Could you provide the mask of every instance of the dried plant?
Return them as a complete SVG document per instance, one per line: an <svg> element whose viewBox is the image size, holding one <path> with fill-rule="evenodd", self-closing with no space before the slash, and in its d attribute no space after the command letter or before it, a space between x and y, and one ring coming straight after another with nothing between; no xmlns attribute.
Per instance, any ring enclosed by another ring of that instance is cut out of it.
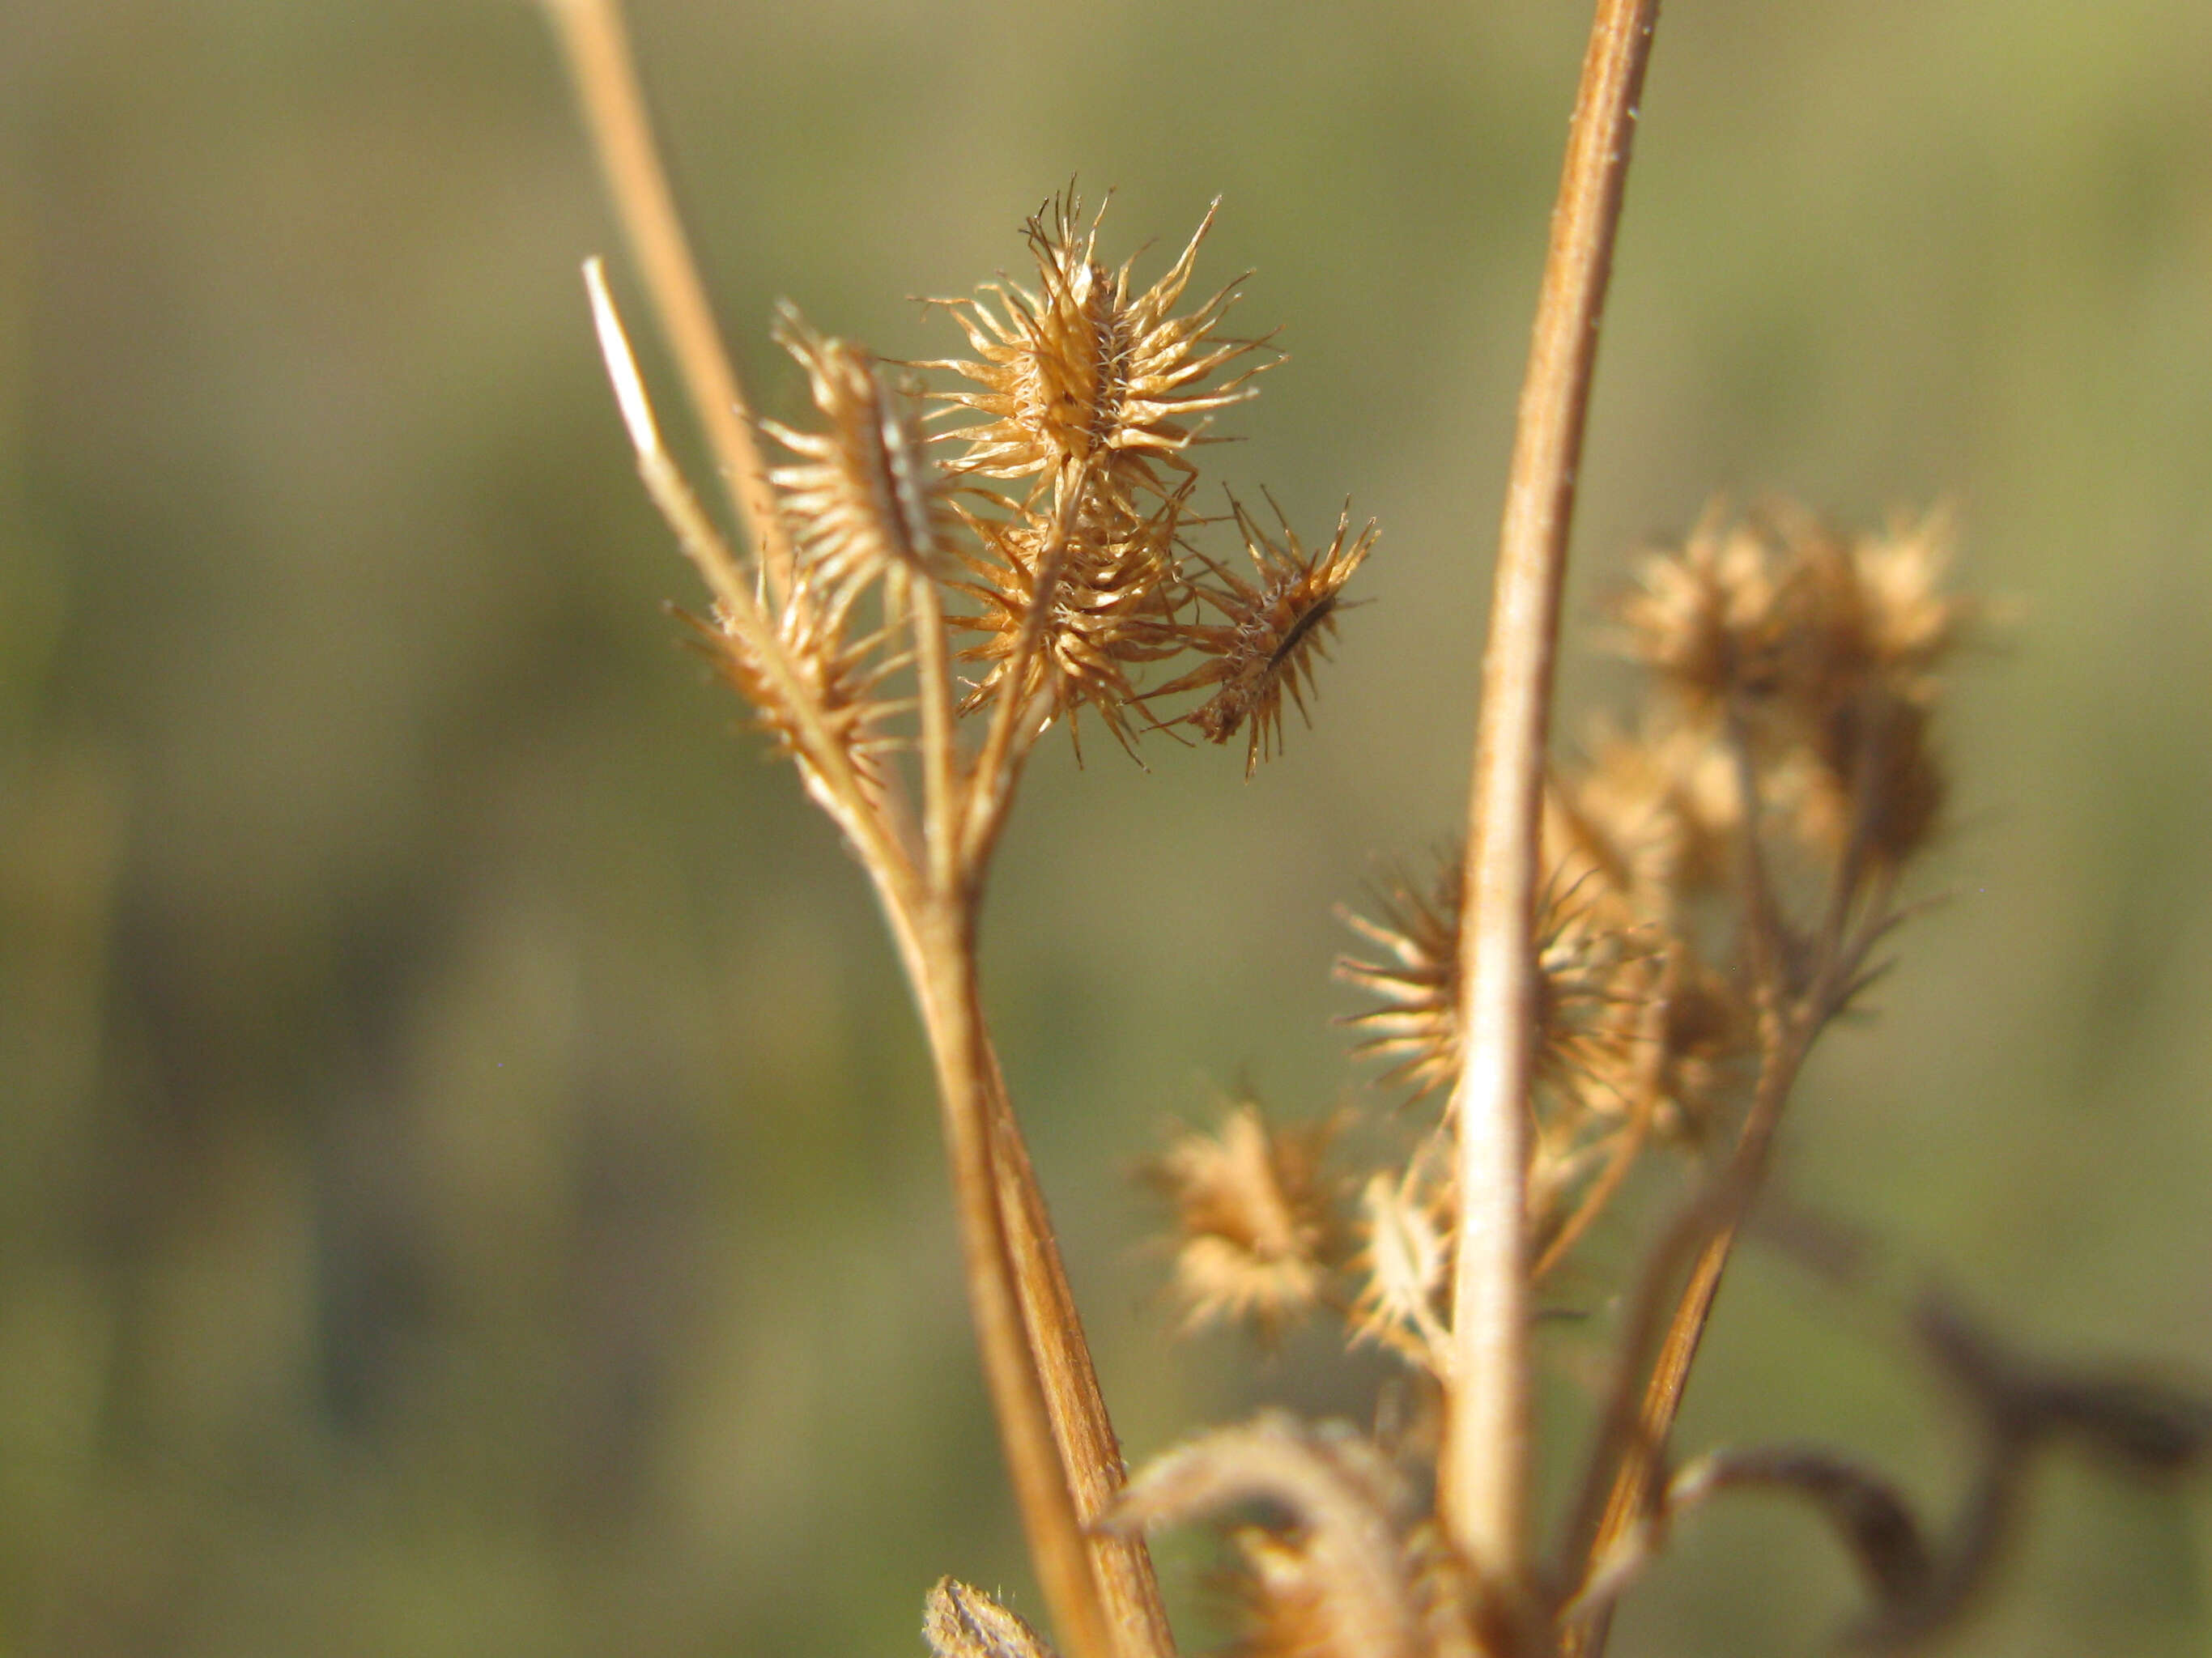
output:
<svg viewBox="0 0 2212 1658"><path fill-rule="evenodd" d="M732 498L740 549L670 460L599 265L588 273L602 344L646 484L710 590L697 635L840 829L875 886L918 999L933 1053L978 1346L1054 1639L1073 1658L1168 1658L1176 1649L1142 1537L1149 1527L1228 1515L1241 1652L1260 1658L1527 1658L1602 1651L1611 1609L1677 1523L1723 1493L1765 1490L1808 1504L1862 1565L1869 1605L1852 1638L1894 1647L1947 1625L1986 1576L2032 1452L2065 1438L2142 1472L2182 1473L2205 1461L2212 1412L2190 1394L2023 1359L1942 1300L1890 1296L1901 1345L1924 1355L1976 1424L1982 1470L1948 1530L1925 1526L1894 1485L1841 1453L1802 1446L1720 1448L1677 1466L1673 1429L1720 1281L1766 1178L1774 1131L1813 1045L1860 997L1906 910L1899 884L1942 825L1948 780L1935 728L1944 671L1977 614L1943 587L1954 530L1942 513L1851 535L1790 506L1710 513L1680 544L1646 551L1613 610L1611 642L1646 676L1636 709L1553 764L1547 714L1561 581L1597 331L1656 3L1601 0L1578 97L1508 486L1467 836L1435 875L1388 880L1336 974L1370 1001L1347 1021L1397 1107L1360 1135L1276 1124L1245 1099L1214 1129L1179 1129L1146 1170L1174 1212L1173 1281L1188 1326L1238 1321L1271 1339L1297 1320L1332 1317L1403 1364L1395 1428L1373 1433L1273 1413L1200 1435L1127 1480L976 990L977 915L996 844L1030 756L1052 726L1095 715L1126 751L1178 725L1244 748L1246 774L1283 745L1285 701L1306 715L1317 665L1377 534L1345 511L1324 541L1304 542L1279 511L1200 515L1200 451L1270 360L1224 328L1243 278L1188 301L1213 210L1150 287L1106 263L1072 188L1025 223L1036 280L940 302L970 354L892 366L783 312L775 332L805 373L819 422L805 429L754 420L722 354L652 149L611 0L550 0L646 285ZM1643 1257L1562 1537L1540 1547L1528 1495L1534 1302L1641 1167L1663 1161L1686 1199ZM929 1594L923 1635L938 1658L1040 1658L1047 1640L992 1598L948 1578ZM1348 1167L1347 1145L1388 1143L1378 1165ZM1203 548L1224 525L1243 556Z"/></svg>

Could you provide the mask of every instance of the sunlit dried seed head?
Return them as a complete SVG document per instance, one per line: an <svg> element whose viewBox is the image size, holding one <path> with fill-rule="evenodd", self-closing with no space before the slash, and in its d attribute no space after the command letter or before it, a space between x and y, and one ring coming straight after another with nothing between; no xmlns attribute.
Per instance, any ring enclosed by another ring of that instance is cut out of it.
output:
<svg viewBox="0 0 2212 1658"><path fill-rule="evenodd" d="M1784 648L1779 666L1782 691L1816 719L1827 710L1857 699L1869 685L1879 684L1897 698L1923 704L1935 695L1931 674L1964 638L1975 613L1968 601L1941 590L1953 555L1954 531L1949 514L1937 510L1915 523L1899 519L1885 535L1846 539L1804 513L1790 513L1781 519L1787 556Z"/></svg>
<svg viewBox="0 0 2212 1658"><path fill-rule="evenodd" d="M840 617L860 590L888 569L899 566L933 576L945 574L944 537L950 521L946 486L921 430L918 396L889 385L872 355L857 346L818 334L787 304L778 310L775 336L806 372L813 402L830 423L822 434L803 433L769 421L763 426L802 460L770 472L802 561L802 576L821 594L823 610Z"/></svg>
<svg viewBox="0 0 2212 1658"><path fill-rule="evenodd" d="M1135 735L1127 711L1138 700L1129 671L1173 655L1181 648L1174 623L1181 589L1175 543L1187 495L1179 491L1142 519L1132 519L1103 496L1091 498L1069 543L1026 696L1052 687L1051 717L1075 716L1085 704L1095 709L1125 749L1133 749ZM1020 511L1010 519L985 518L958 509L982 553L961 556L969 577L951 585L975 604L954 625L983 637L959 652L961 661L991 665L961 706L963 714L982 707L998 695L1018 653L1023 628L1036 598L1049 523L1042 514Z"/></svg>
<svg viewBox="0 0 2212 1658"><path fill-rule="evenodd" d="M1249 1101L1230 1114L1217 1137L1184 1130L1144 1172L1176 1205L1177 1232L1174 1284L1189 1329L1218 1321L1249 1322L1268 1339L1311 1310L1324 1297L1340 1249L1335 1181L1326 1168L1326 1151L1335 1126L1327 1123L1295 1129L1273 1129Z"/></svg>
<svg viewBox="0 0 2212 1658"><path fill-rule="evenodd" d="M1941 591L1953 539L1948 514L1896 522L1886 535L1844 538L1797 507L1771 503L1753 518L1727 524L1712 510L1681 550L1650 556L1620 611L1627 652L1655 670L1696 715L1729 707L1750 749L1762 799L1785 806L1802 838L1825 859L1894 867L1926 845L1940 820L1947 780L1929 739L1937 668L1965 635L1976 614L1970 603Z"/></svg>
<svg viewBox="0 0 2212 1658"><path fill-rule="evenodd" d="M1248 732L1248 778L1262 758L1281 749L1283 702L1286 695L1310 724L1304 691L1312 684L1315 658L1326 654L1326 641L1334 632L1343 587L1370 551L1378 532L1372 521L1353 536L1347 506L1327 548L1308 550L1277 511L1282 541L1273 541L1238 502L1231 507L1256 574L1250 582L1210 559L1200 558L1222 586L1193 583L1194 595L1224 617L1219 624L1188 622L1181 629L1184 642L1210 659L1151 695L1165 697L1214 687L1207 701L1182 718L1213 743L1226 743L1241 730Z"/></svg>
<svg viewBox="0 0 2212 1658"><path fill-rule="evenodd" d="M945 1576L933 1588L927 1598L923 1634L934 1658L1054 1658L1051 1649L1024 1621L978 1590Z"/></svg>
<svg viewBox="0 0 2212 1658"><path fill-rule="evenodd" d="M956 471L1003 479L1052 472L1073 461L1102 467L1108 493L1126 501L1133 485L1159 486L1158 463L1187 475L1194 470L1182 451L1200 438L1200 416L1253 394L1249 381L1262 362L1207 387L1204 382L1255 349L1259 342L1220 339L1215 331L1237 291L1233 282L1189 313L1175 317L1218 201L1170 270L1142 294L1131 294L1131 262L1110 272L1094 257L1097 221L1079 230L1080 203L1072 197L1054 200L1024 227L1039 274L1036 292L1003 280L981 290L998 301L995 309L975 299L945 301L977 357L924 365L952 370L980 389L939 394L945 402L983 417L945 436L965 445Z"/></svg>
<svg viewBox="0 0 2212 1658"><path fill-rule="evenodd" d="M1380 922L1345 909L1340 919L1387 958L1371 962L1343 956L1334 963L1334 977L1376 995L1382 1005L1350 1017L1345 1022L1364 1033L1353 1051L1391 1062L1382 1079L1386 1085L1406 1085L1416 1098L1451 1089L1462 1068L1459 1023L1460 933L1463 871L1455 854L1441 857L1437 877L1425 890L1401 875L1376 896Z"/></svg>

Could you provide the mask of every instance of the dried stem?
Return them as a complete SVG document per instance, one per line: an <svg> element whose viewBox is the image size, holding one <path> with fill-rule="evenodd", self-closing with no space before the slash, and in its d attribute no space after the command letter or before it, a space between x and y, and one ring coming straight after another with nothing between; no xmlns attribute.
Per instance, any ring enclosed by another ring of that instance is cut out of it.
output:
<svg viewBox="0 0 2212 1658"><path fill-rule="evenodd" d="M1857 928L1851 928L1853 875L1842 874L1817 949L1813 981L1793 998L1776 978L1779 926L1756 836L1757 805L1747 781L1745 857L1762 1015L1761 1061L1753 1102L1729 1159L1705 1198L1684 1216L1650 1264L1634 1326L1622 1348L1623 1384L1599 1436L1570 1542L1569 1581L1585 1582L1652 1513L1664 1473L1668 1444L1746 1212L1762 1186L1781 1114L1814 1043L1861 981L1867 957L1897 919L1887 880L1876 881ZM1565 1658L1599 1658L1610 1632L1610 1601L1564 1633ZM1667 1286L1686 1257L1694 1256L1662 1327L1657 1323ZM1640 1391L1630 1380L1649 1363Z"/></svg>
<svg viewBox="0 0 2212 1658"><path fill-rule="evenodd" d="M921 959L909 964L921 999L935 1061L970 1303L986 1377L1032 1557L1062 1645L1082 1658L1115 1658L1122 1650L1110 1631L1047 1402L1046 1385L1035 1363L1018 1271L1002 1210L993 1070L982 1033L974 975L975 950L963 903L934 896L919 936Z"/></svg>
<svg viewBox="0 0 2212 1658"><path fill-rule="evenodd" d="M877 810L846 749L828 731L815 700L757 600L730 550L665 448L622 323L607 288L602 263L596 258L586 263L585 276L602 353L647 493L713 592L725 623L743 636L749 652L776 685L779 701L793 716L793 738L810 792L859 849L869 867L889 875L909 870L898 826Z"/></svg>
<svg viewBox="0 0 2212 1658"><path fill-rule="evenodd" d="M865 788L730 549L667 452L596 261L588 275L604 353L647 488L718 600L718 611L775 685L809 791L846 832L874 885L919 1000L935 1060L970 1299L985 1374L1033 1558L1064 1649L1076 1658L1164 1658L1173 1649L1142 1543L1085 1536L1084 1527L1121 1484L1122 1468L1042 1199L988 1046L975 978L974 932L981 868L1006 807L1023 752L1018 708L1002 710L975 774L962 766L952 720L940 602L925 580L902 595L915 629L922 728L923 851L895 802ZM750 408L720 341L655 149L618 10L612 0L547 0L617 212L700 422L775 601L791 590L793 557L751 429ZM1054 568L1079 508L1085 478L1079 468L1056 522ZM1032 660L1051 595L1048 588L1024 636Z"/></svg>
<svg viewBox="0 0 2212 1658"><path fill-rule="evenodd" d="M1126 1483L1126 1467L1101 1392L1048 1214L994 1057L990 1060L1001 1220L1021 1294L1032 1352L1079 1518L1090 1533L1093 1563L1115 1635L1132 1658L1172 1658L1176 1649L1147 1546L1141 1536L1091 1530Z"/></svg>
<svg viewBox="0 0 2212 1658"><path fill-rule="evenodd" d="M1036 737L1036 713L1028 684L1041 657L1071 544L1093 481L1092 465L1079 460L1068 462L1055 480L1054 514L1037 557L1035 588L975 771L972 797L966 813L960 864L970 890L980 894L981 879L1003 825L1024 760Z"/></svg>
<svg viewBox="0 0 2212 1658"><path fill-rule="evenodd" d="M576 86L595 149L628 244L641 273L711 454L778 599L788 590L793 558L751 427L751 411L730 365L655 145L619 7L613 0L544 0Z"/></svg>
<svg viewBox="0 0 2212 1658"><path fill-rule="evenodd" d="M1465 890L1461 1022L1467 1061L1455 1096L1459 1198L1449 1408L1439 1491L1448 1532L1462 1558L1510 1612L1524 1600L1528 1580L1528 1269L1525 1210L1528 1094L1533 1070L1538 830L1560 592L1601 314L1657 0L1600 0L1582 73L1518 418L1500 541L1476 748Z"/></svg>

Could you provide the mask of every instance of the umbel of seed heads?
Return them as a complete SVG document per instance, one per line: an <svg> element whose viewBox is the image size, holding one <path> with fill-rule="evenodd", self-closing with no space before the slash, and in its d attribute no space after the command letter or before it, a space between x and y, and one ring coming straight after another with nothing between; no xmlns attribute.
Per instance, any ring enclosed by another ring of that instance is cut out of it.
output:
<svg viewBox="0 0 2212 1658"><path fill-rule="evenodd" d="M1602 729L1551 780L1544 812L1527 1203L1534 1277L1541 1281L1596 1222L1646 1150L1723 1148L1741 1131L1781 1023L1826 1020L1850 1001L1856 973L1840 973L1816 1006L1817 964L1882 932L1889 881L1938 827L1943 775L1929 735L1941 665L1965 634L1972 610L1941 589L1949 527L1940 515L1853 537L1778 506L1736 521L1713 512L1681 545L1646 555L1614 610L1616 642L1648 671L1647 693L1629 727ZM1479 1601L1460 1581L1420 1494L1432 1489L1435 1386L1451 1363L1449 1268L1459 1214L1445 1108L1464 1057L1459 1022L1462 859L1446 847L1433 877L1403 873L1385 882L1371 918L1346 916L1364 947L1336 971L1372 1001L1346 1022L1411 1108L1378 1126L1405 1150L1364 1170L1340 1166L1361 1135L1340 1116L1320 1127L1279 1126L1242 1100L1218 1131L1182 1130L1147 1169L1175 1208L1174 1287L1190 1325L1241 1319L1267 1339L1310 1314L1340 1318L1348 1339L1385 1346L1411 1367L1413 1403L1389 1442L1274 1415L1203 1436L1139 1473L1112 1521L1127 1527L1200 1517L1261 1499L1288 1521L1233 1532L1239 1651L1254 1658L1455 1658L1478 1651Z"/></svg>
<svg viewBox="0 0 2212 1658"><path fill-rule="evenodd" d="M969 714L1012 698L1040 726L1091 709L1126 750L1146 730L1184 725L1215 744L1247 737L1247 773L1280 745L1285 697L1304 714L1316 660L1335 627L1343 587L1374 544L1373 525L1354 531L1346 515L1326 545L1310 550L1282 519L1269 531L1231 501L1249 575L1191 549L1186 537L1212 521L1194 511L1197 449L1214 412L1253 396L1263 342L1221 334L1237 282L1179 313L1212 210L1164 276L1139 291L1127 263L1110 270L1096 258L1097 219L1084 227L1074 199L1055 200L1024 227L1037 274L1034 288L1002 277L974 298L937 301L960 325L974 355L909 365L955 377L954 386L933 392L891 374L863 349L817 334L787 306L775 334L805 371L822 430L763 422L793 458L771 474L794 553L793 578L772 616L781 640L860 771L872 771L911 703L886 691L920 654L902 644L910 583L927 580L939 594L953 659L973 671L957 708ZM788 739L786 695L739 645L725 645L726 672ZM1151 692L1138 683L1149 665L1198 659ZM923 410L931 399L955 424L927 436ZM1174 715L1157 711L1160 698L1203 697ZM886 602L874 611L860 602L879 583Z"/></svg>
<svg viewBox="0 0 2212 1658"><path fill-rule="evenodd" d="M1249 583L1199 556L1215 584L1189 577L1182 551L1198 470L1193 454L1212 413L1254 396L1261 341L1222 337L1219 331L1242 278L1177 316L1214 208L1163 277L1136 293L1128 262L1110 271L1096 258L1097 221L1081 229L1079 202L1064 197L1025 226L1037 276L1033 289L1002 278L975 298L943 301L976 355L921 365L954 373L967 386L938 394L950 413L976 416L944 434L958 450L949 469L980 502L962 513L974 541L957 589L973 606L956 624L973 636L959 657L988 668L964 705L979 708L997 695L1047 695L1051 716L1091 707L1126 748L1146 701L1132 677L1144 665L1195 652L1206 661L1150 696L1214 689L1211 698L1179 719L1216 743L1248 730L1248 773L1279 741L1285 692L1302 708L1313 657L1333 629L1340 592L1373 542L1372 525L1354 538L1342 522L1325 553L1307 553L1285 525L1279 540L1264 535L1231 504L1256 576ZM1022 634L1040 591L1051 593L1042 647L1030 659L1027 683L1008 685L1023 660ZM984 480L1021 489L973 488Z"/></svg>

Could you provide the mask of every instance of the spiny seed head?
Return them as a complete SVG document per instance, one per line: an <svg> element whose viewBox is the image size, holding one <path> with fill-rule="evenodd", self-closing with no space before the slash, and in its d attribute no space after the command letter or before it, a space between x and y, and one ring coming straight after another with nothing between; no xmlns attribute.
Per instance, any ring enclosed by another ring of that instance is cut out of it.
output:
<svg viewBox="0 0 2212 1658"><path fill-rule="evenodd" d="M799 695L812 701L814 719L845 751L863 779L880 779L882 756L901 746L902 739L886 728L909 705L882 695L884 682L908 664L906 654L886 652L887 639L881 630L856 640L845 639L841 619L830 616L808 587L795 590L776 617L777 635L799 682ZM744 634L719 615L710 621L685 616L701 647L711 657L722 677L754 708L759 725L775 736L780 748L797 758L803 751L797 735L801 714L788 704L782 681L759 659Z"/></svg>
<svg viewBox="0 0 2212 1658"><path fill-rule="evenodd" d="M1052 686L1052 717L1076 715L1085 703L1097 710L1126 750L1135 742L1126 711L1139 700L1128 671L1174 655L1182 647L1174 623L1182 590L1175 544L1187 495L1178 491L1142 519L1132 518L1106 499L1092 496L1070 541L1026 695ZM984 518L958 508L982 554L962 556L970 579L951 584L975 606L955 624L982 637L958 652L960 660L991 665L961 706L963 714L984 706L997 695L1018 654L1023 628L1036 598L1049 522L1046 515L1022 510L1006 519Z"/></svg>
<svg viewBox="0 0 2212 1658"><path fill-rule="evenodd" d="M1650 555L1620 611L1627 651L1657 672L1695 722L1730 708L1749 738L1762 796L1787 806L1802 837L1822 856L1894 867L1926 845L1939 821L1948 782L1929 738L1937 668L1967 632L1973 607L1940 591L1953 540L1949 518L1941 512L1893 524L1886 535L1844 537L1797 507L1773 503L1752 518L1729 524L1712 508L1682 549Z"/></svg>
<svg viewBox="0 0 2212 1658"><path fill-rule="evenodd" d="M1145 1173L1176 1205L1178 1236L1174 1282L1188 1329L1217 1321L1251 1322L1267 1339L1316 1307L1326 1289L1339 1247L1334 1185L1323 1160L1334 1126L1326 1123L1301 1129L1271 1128L1255 1103L1246 1102L1229 1115L1217 1137L1193 1131L1181 1132Z"/></svg>
<svg viewBox="0 0 2212 1658"><path fill-rule="evenodd" d="M1538 1078L1559 1107L1603 1112L1613 1108L1652 941L1613 891L1593 872L1563 880L1556 853L1536 925L1535 1023ZM1380 961L1339 957L1335 975L1376 996L1382 1005L1344 1021L1366 1032L1354 1050L1394 1061L1383 1081L1409 1085L1416 1098L1452 1087L1462 1067L1460 938L1464 871L1455 853L1440 860L1439 873L1425 890L1401 876L1379 897L1380 923L1346 912L1346 924L1384 954Z"/></svg>
<svg viewBox="0 0 2212 1658"><path fill-rule="evenodd" d="M1586 743L1587 764L1562 778L1547 799L1547 832L1591 862L1608 884L1633 896L1648 914L1664 917L1686 896L1730 890L1740 876L1738 845L1742 820L1740 781L1732 756L1710 725L1654 716L1631 732L1601 726Z"/></svg>
<svg viewBox="0 0 2212 1658"><path fill-rule="evenodd" d="M1313 680L1313 663L1334 630L1343 587L1370 553L1378 532L1372 520L1354 536L1346 507L1327 547L1309 551L1276 509L1282 539L1273 539L1240 504L1231 500L1232 512L1255 570L1253 580L1200 556L1220 586L1194 583L1194 595L1224 618L1218 625L1192 622L1182 629L1184 641L1210 659L1152 695L1165 696L1214 687L1212 696L1182 719L1214 743L1226 743L1241 730L1248 732L1248 779L1261 759L1282 747L1282 706L1285 694L1310 724L1304 695Z"/></svg>
<svg viewBox="0 0 2212 1658"><path fill-rule="evenodd" d="M1779 610L1781 587L1773 545L1755 524L1726 524L1717 504L1708 511L1683 547L1650 552L1638 563L1635 586L1619 602L1620 649L1650 669L1693 708L1724 705L1736 694L1760 692L1771 681L1783 621Z"/></svg>
<svg viewBox="0 0 2212 1658"><path fill-rule="evenodd" d="M1951 553L1948 519L1935 513L1916 525L1900 523L1887 536L1844 540L1807 519L1794 539L1786 647L1782 657L1779 692L1800 744L1816 763L1798 780L1796 823L1808 842L1833 856L1863 858L1875 865L1894 868L1923 847L1936 829L1948 793L1948 778L1930 738L1939 665L1961 639L1972 616L1967 603L1937 588Z"/></svg>
<svg viewBox="0 0 2212 1658"><path fill-rule="evenodd" d="M1131 294L1131 262L1110 272L1094 257L1097 222L1079 231L1080 203L1071 196L1056 199L1025 225L1039 279L1035 292L1004 280L981 290L997 301L996 309L975 299L945 301L977 356L928 364L959 374L978 389L940 394L945 402L982 418L945 436L966 446L956 471L1000 479L1055 473L1071 462L1089 462L1103 471L1109 494L1127 502L1132 487L1159 488L1159 464L1188 475L1194 470L1182 452L1200 438L1198 416L1252 395L1249 381L1264 362L1208 387L1204 382L1255 349L1260 342L1219 339L1215 331L1237 290L1233 282L1188 313L1175 317L1218 201L1170 270L1142 294Z"/></svg>
<svg viewBox="0 0 2212 1658"><path fill-rule="evenodd" d="M830 423L822 434L802 433L769 421L763 425L801 461L770 472L802 561L801 577L823 595L825 610L839 616L866 584L896 566L933 576L945 573L944 537L949 524L946 489L921 430L918 397L887 383L878 365L866 350L814 331L787 304L778 311L775 336L806 372L813 402Z"/></svg>

